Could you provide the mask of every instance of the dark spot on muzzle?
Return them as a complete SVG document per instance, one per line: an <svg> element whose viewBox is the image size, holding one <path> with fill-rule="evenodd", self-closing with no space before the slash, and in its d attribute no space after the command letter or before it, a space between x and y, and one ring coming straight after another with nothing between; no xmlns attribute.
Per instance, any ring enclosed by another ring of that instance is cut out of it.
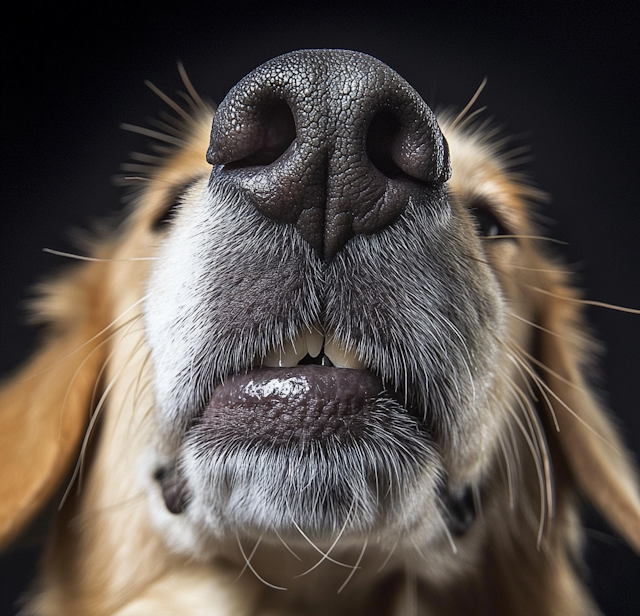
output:
<svg viewBox="0 0 640 616"><path fill-rule="evenodd" d="M456 492L449 491L445 491L440 495L441 501L445 508L445 518L450 531L456 536L463 536L475 522L477 515L476 506L472 490L469 486Z"/></svg>
<svg viewBox="0 0 640 616"><path fill-rule="evenodd" d="M283 55L262 65L238 83L227 95L215 114L207 160L214 165L212 181L231 181L265 217L278 222L293 224L322 258L329 260L356 234L375 234L395 220L403 211L412 196L418 197L449 179L450 171L447 147L433 113L411 86L385 64L362 53L340 50L304 50Z"/></svg>
<svg viewBox="0 0 640 616"><path fill-rule="evenodd" d="M180 514L187 508L190 498L186 481L183 475L175 465L159 468L156 472L154 477L160 485L163 499L168 510L174 514Z"/></svg>

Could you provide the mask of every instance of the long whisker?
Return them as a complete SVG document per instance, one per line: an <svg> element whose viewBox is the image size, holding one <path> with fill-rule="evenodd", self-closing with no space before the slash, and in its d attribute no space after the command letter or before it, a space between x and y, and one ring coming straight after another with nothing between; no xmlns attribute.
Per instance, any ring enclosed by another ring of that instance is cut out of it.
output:
<svg viewBox="0 0 640 616"><path fill-rule="evenodd" d="M400 540L398 539L397 539L390 550L388 554L385 558L383 562L378 569L377 573L383 572L382 571L386 566L389 562L393 555L398 545Z"/></svg>
<svg viewBox="0 0 640 616"><path fill-rule="evenodd" d="M206 104L197 92L188 76L183 64L179 61L177 65L180 76L193 102L195 102L197 106L200 110L209 111L209 105Z"/></svg>
<svg viewBox="0 0 640 616"><path fill-rule="evenodd" d="M328 559L331 552L335 547L343 535L350 520L354 506L355 500L352 500L350 508L343 524L339 532L330 547L323 554L321 558L311 567L304 572L295 577L301 577L309 573L317 568L323 562Z"/></svg>
<svg viewBox="0 0 640 616"><path fill-rule="evenodd" d="M172 99L150 81L146 79L144 82L146 86L150 88L157 96L183 118L187 123L191 123L192 119L190 115L179 105Z"/></svg>
<svg viewBox="0 0 640 616"><path fill-rule="evenodd" d="M640 315L640 309L629 308L598 301L575 298L560 295L532 285L527 284L526 286L533 290L552 297L566 301L579 304L605 308L617 311Z"/></svg>
<svg viewBox="0 0 640 616"><path fill-rule="evenodd" d="M83 256L48 248L43 248L41 251L54 255L82 261L111 263L112 262L151 261L158 260L154 257L133 257L125 259L117 259L99 258Z"/></svg>
<svg viewBox="0 0 640 616"><path fill-rule="evenodd" d="M238 534L236 530L236 537L238 546L247 566L255 576L259 580L264 584L269 587L277 590L281 590L285 591L288 589L270 583L263 578L258 573L252 565L250 561L250 557L248 558L245 553ZM260 542L261 538L257 541ZM257 547L257 543L254 552Z"/></svg>
<svg viewBox="0 0 640 616"><path fill-rule="evenodd" d="M595 436L618 453L622 453L615 445L610 442L596 430L587 422L564 402L543 379L539 379L538 382L539 386L543 388L577 420Z"/></svg>
<svg viewBox="0 0 640 616"><path fill-rule="evenodd" d="M119 377L128 366L128 362L124 362L105 389L92 415L85 433L79 456L74 471L59 505L60 510L63 506L77 477L78 479L78 493L80 492L82 480L82 470L88 444L95 425L101 413L100 413L111 390L117 382ZM105 365L109 363L110 358L117 349L113 349L109 356L105 361ZM136 321L135 319L131 324L132 327Z"/></svg>
<svg viewBox="0 0 640 616"><path fill-rule="evenodd" d="M547 372L562 382L580 392L587 393L585 388L574 382L569 380L550 368L530 354L523 348L519 345L517 345L517 351L525 356L528 360ZM539 378L533 371L532 375L537 379Z"/></svg>
<svg viewBox="0 0 640 616"><path fill-rule="evenodd" d="M487 107L483 106L470 113L459 122L457 126L459 130L460 130L468 126L472 121L476 117L487 109Z"/></svg>
<svg viewBox="0 0 640 616"><path fill-rule="evenodd" d="M554 336L561 340L565 341L569 341L569 339L562 335L549 329L542 326L532 321L526 319L514 313L509 313L509 316L526 324L541 331L549 334Z"/></svg>
<svg viewBox="0 0 640 616"><path fill-rule="evenodd" d="M310 539L306 533L303 530L297 523L293 517L290 511L288 511L292 523L296 529L300 534L309 544L312 548L320 554L327 560L335 564L349 569L352 566L334 559L327 554L316 545L314 541Z"/></svg>
<svg viewBox="0 0 640 616"><path fill-rule="evenodd" d="M97 352L100 348L109 342L118 332L120 328L135 321L140 317L136 316L120 326L106 338L99 343L91 351L83 360L77 368L70 380L61 406L59 428L59 433L58 440L61 438L62 424L66 407L66 404L74 383L78 375L86 364L91 358L93 354ZM103 363L103 366L100 371L98 376L95 381L89 408L93 408L96 390L99 379L106 363Z"/></svg>
<svg viewBox="0 0 640 616"><path fill-rule="evenodd" d="M545 390L540 385L541 380L538 374L531 367L527 362L518 356L518 352L527 353L513 342L511 359L515 361L521 374L529 387L529 379L523 376L523 369L536 386L540 394L543 398L551 415L556 431L559 433L560 429L557 417L550 400Z"/></svg>
<svg viewBox="0 0 640 616"><path fill-rule="evenodd" d="M536 240L545 241L562 245L568 245L568 243L557 239L545 236L534 235L516 234L502 234L498 235L494 235L483 237L483 240L489 240L512 239L529 239Z"/></svg>
<svg viewBox="0 0 640 616"><path fill-rule="evenodd" d="M296 554L293 550L286 542L274 527L273 531L274 533L281 543L286 550L299 561L302 562L302 558Z"/></svg>
<svg viewBox="0 0 640 616"><path fill-rule="evenodd" d="M234 583L238 581L242 576L246 570L251 560L255 554L263 538L262 533L257 540L251 552L248 557L245 557L245 563L235 579ZM244 557L244 552L241 547L242 553ZM236 534L239 542L239 538L236 532Z"/></svg>
<svg viewBox="0 0 640 616"><path fill-rule="evenodd" d="M549 460L544 460L544 457L549 455L543 435L539 429L537 417L530 405L530 401L521 389L508 374L504 374L507 383L515 395L516 402L521 410L526 422L527 428L512 407L507 404L506 409L519 428L531 452L538 476L540 496L540 513L538 531L537 546L540 550L546 517L549 500L553 498L552 480L546 472L550 467ZM539 442L542 436L543 441Z"/></svg>
<svg viewBox="0 0 640 616"><path fill-rule="evenodd" d="M155 130L126 123L119 124L122 129L155 139L179 147L184 147L185 143L183 139L172 136Z"/></svg>
<svg viewBox="0 0 640 616"><path fill-rule="evenodd" d="M465 116L472 106L474 105L487 83L487 78L485 77L467 104L450 125L450 130L453 130Z"/></svg>
<svg viewBox="0 0 640 616"><path fill-rule="evenodd" d="M555 507L553 473L548 445L543 429L540 423L540 418L532 407L531 402L527 401L526 405L527 413L531 420L536 435L536 439L541 452L541 459L544 469L545 485L547 497L548 517L554 517ZM528 365L515 354L509 354L509 358L514 362L528 388L530 387L528 378L523 372L523 370L538 384L538 378ZM559 427L555 415L552 410L553 419L558 431ZM519 387L514 383L511 384L521 391ZM532 399L536 399L531 391ZM541 391L547 401L546 395Z"/></svg>
<svg viewBox="0 0 640 616"><path fill-rule="evenodd" d="M513 471L511 461L502 434L498 433L498 438L499 444L503 459L504 459L507 476L507 482L509 497L509 508L513 511L515 507L515 491Z"/></svg>
<svg viewBox="0 0 640 616"><path fill-rule="evenodd" d="M340 587L337 592L339 595L347 585L352 578L356 571L359 567L362 560L368 544L368 538L364 541L362 549L358 558L356 562L353 566L349 574L344 582Z"/></svg>
<svg viewBox="0 0 640 616"><path fill-rule="evenodd" d="M145 295L131 305L117 316L106 326L74 350L55 362L51 364L46 368L36 373L25 378L18 382L28 381L50 370L60 363L64 361L94 341L115 325L119 320L141 303L147 299L147 296ZM131 321L127 321L124 323L119 325L118 327L123 327Z"/></svg>

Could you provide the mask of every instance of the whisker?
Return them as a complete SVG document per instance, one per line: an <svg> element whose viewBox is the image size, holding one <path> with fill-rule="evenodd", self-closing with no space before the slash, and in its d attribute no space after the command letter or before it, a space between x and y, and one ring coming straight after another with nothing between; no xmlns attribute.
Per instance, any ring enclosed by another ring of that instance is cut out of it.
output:
<svg viewBox="0 0 640 616"><path fill-rule="evenodd" d="M376 572L379 573L384 569L389 562L393 555L399 543L400 539L397 539L390 550L388 554L385 558L383 562L377 570Z"/></svg>
<svg viewBox="0 0 640 616"><path fill-rule="evenodd" d="M443 529L446 536L450 544L451 549L454 555L458 555L458 549L456 544L451 533L451 532L446 523L443 524Z"/></svg>
<svg viewBox="0 0 640 616"><path fill-rule="evenodd" d="M116 335L118 330L116 330L110 334L107 338L96 345L96 346L83 360L77 368L70 380L61 406L60 417L58 440L59 442L62 435L62 423L68 397L71 391L77 377L80 372L95 352L96 352ZM103 361L103 367L95 381L91 401L89 408L93 407L97 384L105 364ZM134 317L131 321L127 321L123 326L131 322L139 317Z"/></svg>
<svg viewBox="0 0 640 616"><path fill-rule="evenodd" d="M155 130L126 123L119 124L122 129L155 139L179 147L184 147L185 143L183 139L168 135Z"/></svg>
<svg viewBox="0 0 640 616"><path fill-rule="evenodd" d="M551 470L546 441L540 428L536 414L530 406L530 402L524 393L508 374L504 373L505 380L515 395L516 401L525 419L528 429L524 425L513 408L506 404L506 410L519 428L530 450L536 469L539 484L540 502L540 512L537 543L538 550L540 549L546 517L547 509L551 510L548 500L553 497L552 483L551 476L546 472Z"/></svg>
<svg viewBox="0 0 640 616"><path fill-rule="evenodd" d="M574 273L570 271L550 268L542 268L521 266L513 263L509 265L509 267L515 269L540 273L553 274L560 274L569 275Z"/></svg>
<svg viewBox="0 0 640 616"><path fill-rule="evenodd" d="M128 157L137 161L146 163L150 166L154 167L162 163L164 159L161 157L145 153L137 152L131 152Z"/></svg>
<svg viewBox="0 0 640 616"><path fill-rule="evenodd" d="M142 362L136 381L133 398L133 404L135 408L137 406L140 398L139 397L144 389L140 388L140 384L146 372L147 367L150 361L151 355L150 349L147 349L145 357ZM146 383L144 387L149 387L151 383Z"/></svg>
<svg viewBox="0 0 640 616"><path fill-rule="evenodd" d="M552 518L555 510L553 483L553 469L551 463L551 458L548 448L548 443L543 429L540 423L540 418L533 408L530 402L527 402L526 407L535 431L538 444L542 454L541 458L544 468L545 485L547 496L548 514ZM530 389L529 380L522 370L523 370L538 384L539 378L531 368L522 360L514 354L509 354L509 358L514 362L523 379L530 391L533 399L537 400ZM558 432L559 428L555 415L552 410L552 415ZM541 392L548 403L548 399L542 390ZM520 389L515 383L511 383L516 387Z"/></svg>
<svg viewBox="0 0 640 616"><path fill-rule="evenodd" d="M237 530L236 533L236 537L239 548L247 566L259 581L260 581L267 586L274 589L286 591L288 589L270 583L260 576L250 562L250 560L246 555L243 548ZM261 538L257 541L260 542ZM257 543L254 552L257 547Z"/></svg>
<svg viewBox="0 0 640 616"><path fill-rule="evenodd" d="M114 183L118 186L129 186L134 183L141 182L150 182L152 178L142 176L116 175L113 179Z"/></svg>
<svg viewBox="0 0 640 616"><path fill-rule="evenodd" d="M577 420L593 434L612 449L622 455L618 448L610 442L581 417L562 400L544 380L540 379L537 384L542 387Z"/></svg>
<svg viewBox="0 0 640 616"><path fill-rule="evenodd" d="M105 389L91 416L83 441L76 465L67 487L58 508L62 508L77 477L78 480L78 494L80 493L82 482L82 476L84 461L88 444L99 416L107 398L111 390L126 367L128 367L128 362L124 362L113 377L111 381ZM109 360L118 349L114 348L105 360L102 370L109 362ZM129 327L131 327L140 318L132 320Z"/></svg>
<svg viewBox="0 0 640 616"><path fill-rule="evenodd" d="M131 305L112 320L109 324L74 350L55 362L51 364L46 368L22 380L22 382L32 379L50 370L57 365L70 357L91 343L105 333L106 331L115 326L115 323L141 303L148 298L145 295ZM119 325L118 328L125 326L132 321L125 321L125 323Z"/></svg>
<svg viewBox="0 0 640 616"><path fill-rule="evenodd" d="M80 494L81 482L81 472L86 451L91 434L99 416L100 412L109 393L115 384L119 375L122 371L123 366L113 378L103 393L90 419L81 448L78 459L71 477L61 500L58 510L62 509L69 495L71 489L76 480L79 479L77 493Z"/></svg>
<svg viewBox="0 0 640 616"><path fill-rule="evenodd" d="M495 235L487 236L483 237L483 240L515 239L529 239L545 241L562 245L568 245L568 243L557 239L544 236L535 235L513 234L502 234L500 235Z"/></svg>
<svg viewBox="0 0 640 616"><path fill-rule="evenodd" d="M569 339L562 335L549 329L542 326L532 321L526 319L510 311L509 317L513 318L522 322L545 333L552 335L557 338L564 341L569 341Z"/></svg>
<svg viewBox="0 0 640 616"><path fill-rule="evenodd" d="M510 457L507 451L503 436L499 432L498 439L500 448L505 465L507 477L507 483L509 498L509 508L513 511L515 507L515 490L513 472Z"/></svg>
<svg viewBox="0 0 640 616"><path fill-rule="evenodd" d="M182 62L178 61L177 65L180 76L192 100L200 110L209 111L210 107L203 100L200 96L189 78Z"/></svg>
<svg viewBox="0 0 640 616"><path fill-rule="evenodd" d="M527 284L526 286L531 289L546 295L569 302L605 308L622 312L640 315L640 309L629 308L603 302L576 298L560 295L532 285Z"/></svg>
<svg viewBox="0 0 640 616"><path fill-rule="evenodd" d="M487 83L487 78L485 77L467 104L454 120L449 127L450 131L456 128L456 127L477 100Z"/></svg>
<svg viewBox="0 0 640 616"><path fill-rule="evenodd" d="M355 501L353 499L350 508L343 524L339 532L331 545L318 561L310 568L304 572L294 577L297 578L302 577L306 575L317 568L323 562L328 559L331 552L335 547L343 535L350 520L354 505Z"/></svg>
<svg viewBox="0 0 640 616"><path fill-rule="evenodd" d="M362 560L368 544L368 538L366 538L363 544L363 546L359 556L356 562L353 566L349 574L344 582L340 587L337 592L339 595L347 585L352 578L356 571L359 567Z"/></svg>
<svg viewBox="0 0 640 616"><path fill-rule="evenodd" d="M580 392L587 393L586 388L581 386L574 382L569 380L550 368L530 354L517 343L512 343L517 345L515 350L525 355L528 360L547 372L562 382ZM537 379L541 378L533 372L532 375Z"/></svg>
<svg viewBox="0 0 640 616"><path fill-rule="evenodd" d="M234 582L235 583L241 578L243 574L246 570L251 560L255 554L263 538L263 533L257 540L251 552L248 557L245 557L245 563L244 565L235 579ZM244 552L241 547L242 554L244 557ZM239 542L239 538L236 532L236 534Z"/></svg>
<svg viewBox="0 0 640 616"><path fill-rule="evenodd" d="M144 84L148 87L164 102L183 118L184 118L187 123L191 123L192 119L190 115L179 105L172 99L150 81L145 79Z"/></svg>
<svg viewBox="0 0 640 616"><path fill-rule="evenodd" d="M538 391L542 396L552 417L552 419L557 433L560 429L556 414L545 390L540 386L541 382L540 376L528 365L526 361L518 356L518 352L527 353L517 345L513 350L511 358L519 367L521 374L523 369L537 387ZM529 379L523 376L529 388ZM537 401L538 398L532 397Z"/></svg>
<svg viewBox="0 0 640 616"><path fill-rule="evenodd" d="M470 124L472 120L485 111L487 108L486 106L482 106L466 116L463 120L458 123L458 129L462 129L466 127Z"/></svg>
<svg viewBox="0 0 640 616"><path fill-rule="evenodd" d="M179 127L174 126L166 122L156 118L151 117L147 118L147 122L152 126L161 130L164 134L175 137L179 139L183 139L187 137L185 134L185 128L181 126Z"/></svg>
<svg viewBox="0 0 640 616"><path fill-rule="evenodd" d="M274 533L281 543L286 550L299 561L302 562L302 558L296 554L293 550L285 541L275 528L273 530Z"/></svg>
<svg viewBox="0 0 640 616"><path fill-rule="evenodd" d="M324 559L335 564L346 568L350 568L350 565L339 561L334 559L327 554L316 545L314 541L310 539L306 533L303 530L297 523L293 517L290 511L288 510L291 520L291 522L300 534L309 544L312 548L324 557Z"/></svg>

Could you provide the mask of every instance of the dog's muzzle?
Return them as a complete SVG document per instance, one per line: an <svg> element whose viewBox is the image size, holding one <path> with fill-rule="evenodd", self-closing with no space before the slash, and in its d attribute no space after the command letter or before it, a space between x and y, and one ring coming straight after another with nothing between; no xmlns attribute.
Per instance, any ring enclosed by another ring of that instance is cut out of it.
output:
<svg viewBox="0 0 640 616"><path fill-rule="evenodd" d="M496 346L491 337L500 328L497 285L477 250L473 223L450 202L446 186L450 173L447 145L431 110L405 80L376 59L351 51L305 50L278 57L255 70L231 90L215 114L207 160L213 167L210 178L194 184L168 232L151 277L145 317L154 370L158 422L169 446L171 462L156 473L168 508L216 536L271 533L295 535L300 529L317 536L395 528L397 533L426 524L437 528L453 517L468 520L469 506L454 516L451 493L443 454L452 439L468 439L479 423ZM467 494L465 480L456 486L457 494Z"/></svg>

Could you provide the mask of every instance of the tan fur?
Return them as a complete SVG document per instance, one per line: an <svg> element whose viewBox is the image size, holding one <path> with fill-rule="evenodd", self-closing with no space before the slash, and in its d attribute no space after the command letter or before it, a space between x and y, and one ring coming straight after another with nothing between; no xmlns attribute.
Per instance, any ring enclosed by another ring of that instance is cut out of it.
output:
<svg viewBox="0 0 640 616"><path fill-rule="evenodd" d="M583 363L588 361L592 344L583 332L581 305L565 274L544 252L529 218L528 204L538 193L512 173L481 133L460 130L445 120L443 128L450 146L453 166L452 195L466 205L478 196L488 196L522 238L516 244L485 239L486 256L511 307L510 340L500 341L522 360L519 385L524 392L535 379L527 371L538 373L542 416L555 483L556 509L550 517L533 458L514 418L510 427L518 455L496 455L492 478L499 496L484 508L482 519L463 541L476 546L481 560L467 563L462 557L453 570L443 570L418 583L424 560L407 561L404 573L386 580L379 571L381 561L363 559L360 571L341 595L335 592L336 571L321 567L286 593L268 588L247 570L240 578L243 562L236 547L223 549L207 562L193 562L168 548L150 521L147 501L138 482L141 454L154 437L151 371L140 309L150 262L141 259L154 257L159 238L149 229L173 186L209 174L205 159L211 117L205 113L195 120L183 146L151 174L121 230L97 246L92 255L105 261L78 264L46 286L37 309L53 329L39 352L0 390L0 541L6 545L28 524L73 468L87 425L91 428L82 451L83 469L58 516L46 552L43 571L27 611L45 615L93 615L283 616L297 614L370 614L457 614L574 615L598 613L573 569L581 544L576 489L586 495L635 549L640 551L640 504L634 472L618 436L583 377ZM301 568L284 552L267 547L252 560L256 571L268 571L276 581L291 579Z"/></svg>

